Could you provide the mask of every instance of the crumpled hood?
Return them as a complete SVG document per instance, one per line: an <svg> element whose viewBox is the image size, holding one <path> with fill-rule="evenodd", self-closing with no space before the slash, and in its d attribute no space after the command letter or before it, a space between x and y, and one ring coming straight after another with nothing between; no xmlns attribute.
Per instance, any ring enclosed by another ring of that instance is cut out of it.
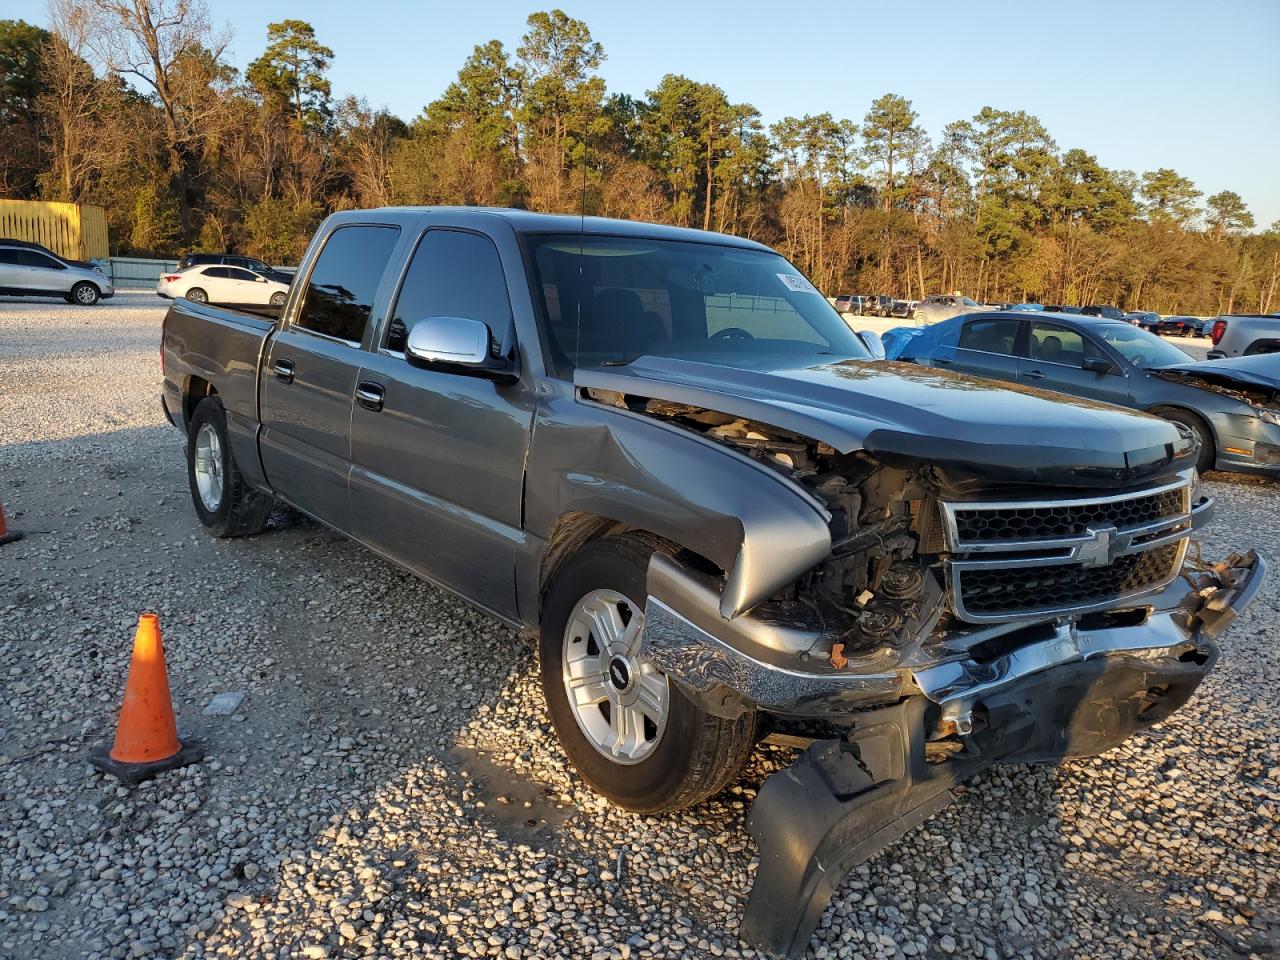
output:
<svg viewBox="0 0 1280 960"><path fill-rule="evenodd" d="M1097 402L905 363L853 360L794 368L756 369L646 356L620 368L578 370L574 378L575 386L693 405L750 419L829 444L844 454L861 449L894 466L935 465L957 482L1053 484L1063 486L1123 486L1188 467L1191 442L1168 421Z"/></svg>
<svg viewBox="0 0 1280 960"><path fill-rule="evenodd" d="M1280 389L1280 354L1255 354L1255 355L1204 361L1157 368L1150 371L1158 375L1168 373L1187 374L1227 386L1234 385L1274 390Z"/></svg>

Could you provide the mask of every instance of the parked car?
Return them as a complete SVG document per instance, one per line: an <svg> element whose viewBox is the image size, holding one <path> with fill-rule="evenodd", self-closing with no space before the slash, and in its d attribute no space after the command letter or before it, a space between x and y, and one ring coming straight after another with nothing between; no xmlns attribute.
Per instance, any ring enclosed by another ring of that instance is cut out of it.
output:
<svg viewBox="0 0 1280 960"><path fill-rule="evenodd" d="M292 273L273 267L258 259L246 256L233 254L187 253L178 261L178 270L181 271L193 266L206 265L224 265L238 267L261 275L280 283L289 284L292 278Z"/></svg>
<svg viewBox="0 0 1280 960"><path fill-rule="evenodd" d="M1217 317L1213 322L1210 333L1214 348L1207 353L1210 358L1233 357L1280 352L1280 314L1259 314L1225 315Z"/></svg>
<svg viewBox="0 0 1280 960"><path fill-rule="evenodd" d="M851 313L863 316L864 310L865 297L854 295L840 295L835 298L835 309L841 313Z"/></svg>
<svg viewBox="0 0 1280 960"><path fill-rule="evenodd" d="M698 803L734 780L752 750L759 716L830 722L840 734L819 740L762 786L748 820L761 860L739 933L762 953L794 955L804 948L841 873L946 804L951 787L991 764L1100 754L1185 703L1217 657L1216 639L1256 592L1265 568L1255 552L1182 570L1189 536L1212 509L1194 474L1194 442L1171 424L1114 407L871 359L867 346L793 265L765 246L738 238L656 225L504 210L431 207L338 212L320 226L276 321L175 300L162 323L163 408L185 435L187 476L197 521L216 537L259 533L279 498L538 640L541 684L554 729L572 766L599 792L624 808L653 814ZM479 636L459 656L506 656Z"/></svg>
<svg viewBox="0 0 1280 960"><path fill-rule="evenodd" d="M114 285L109 276L97 267L82 261L73 261L59 256L41 245L25 241L0 239L0 295L24 297L61 297L70 303L89 306L114 295Z"/></svg>
<svg viewBox="0 0 1280 960"><path fill-rule="evenodd" d="M985 309L968 297L956 295L932 295L927 297L914 308L913 319L918 326L936 323L962 313L980 311Z"/></svg>
<svg viewBox="0 0 1280 960"><path fill-rule="evenodd" d="M1102 317L1112 320L1126 320L1126 314L1118 308L1110 305L1095 305L1082 306L1079 312L1081 315L1098 317Z"/></svg>
<svg viewBox="0 0 1280 960"><path fill-rule="evenodd" d="M1198 468L1280 476L1280 357L1250 358L1246 361L1196 360L1166 341L1124 321L1046 314L1031 318L1010 313L992 313L955 318L903 341L891 331L886 336L888 358L1023 384L1146 411L1187 427L1199 442Z"/></svg>
<svg viewBox="0 0 1280 960"><path fill-rule="evenodd" d="M1044 312L1060 313L1078 315L1082 314L1082 308L1069 305L1044 305Z"/></svg>
<svg viewBox="0 0 1280 960"><path fill-rule="evenodd" d="M911 318L918 301L906 300L895 300L890 311L890 316L898 318Z"/></svg>
<svg viewBox="0 0 1280 960"><path fill-rule="evenodd" d="M1010 306L1008 309L1014 312L1043 312L1045 309L1044 305L1037 303L1021 303Z"/></svg>
<svg viewBox="0 0 1280 960"><path fill-rule="evenodd" d="M896 301L893 297L885 295L867 297L865 312L868 315L884 318L892 316L892 312Z"/></svg>
<svg viewBox="0 0 1280 960"><path fill-rule="evenodd" d="M1190 336L1209 337L1216 317L1202 317L1197 316L1185 318L1191 322L1192 326Z"/></svg>
<svg viewBox="0 0 1280 960"><path fill-rule="evenodd" d="M1125 319L1132 324L1140 327L1151 332L1158 332L1161 319L1161 314L1149 311L1131 311L1125 314Z"/></svg>
<svg viewBox="0 0 1280 960"><path fill-rule="evenodd" d="M289 289L289 284L273 280L249 270L232 266L207 265L191 267L176 273L163 274L157 282L156 293L164 299L185 298L196 302L238 307L283 306Z"/></svg>
<svg viewBox="0 0 1280 960"><path fill-rule="evenodd" d="M1155 332L1164 335L1187 337L1197 334L1199 324L1197 318L1189 316L1165 316L1160 319Z"/></svg>

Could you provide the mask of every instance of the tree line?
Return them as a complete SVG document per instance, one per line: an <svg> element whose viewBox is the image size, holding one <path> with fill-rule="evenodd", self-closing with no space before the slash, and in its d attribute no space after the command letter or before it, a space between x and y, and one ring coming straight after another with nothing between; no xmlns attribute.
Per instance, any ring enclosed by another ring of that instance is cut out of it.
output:
<svg viewBox="0 0 1280 960"><path fill-rule="evenodd" d="M753 105L735 102L716 84L669 73L641 96L608 91L600 72L607 55L586 24L558 10L533 12L514 51L495 39L476 46L447 88L408 123L356 96L335 99L327 73L334 55L305 20L270 23L261 55L240 72L227 61L228 33L216 27L201 0L49 0L49 31L18 21L0 21L0 196L91 203L106 207L115 253L166 256L187 250L244 252L272 262L296 262L319 219L333 210L392 204L480 204L646 220L737 233L779 248L826 292L888 293L911 298L957 289L979 300L1115 304L1133 309L1204 313L1280 310L1280 221L1260 233L1240 195L1227 190L1208 197L1172 168L1136 173L1108 169L1083 148L1061 149L1039 119L1023 111L985 107L930 136L908 100L890 92L873 100L861 120L822 115L789 116L767 126Z"/></svg>

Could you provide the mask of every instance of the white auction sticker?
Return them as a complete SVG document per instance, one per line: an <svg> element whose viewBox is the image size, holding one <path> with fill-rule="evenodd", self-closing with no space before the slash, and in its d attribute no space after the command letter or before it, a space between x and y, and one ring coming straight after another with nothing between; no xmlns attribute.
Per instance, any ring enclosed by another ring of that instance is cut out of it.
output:
<svg viewBox="0 0 1280 960"><path fill-rule="evenodd" d="M786 288L794 292L809 293L818 294L817 289L806 279L801 276L796 275L780 273L776 275Z"/></svg>

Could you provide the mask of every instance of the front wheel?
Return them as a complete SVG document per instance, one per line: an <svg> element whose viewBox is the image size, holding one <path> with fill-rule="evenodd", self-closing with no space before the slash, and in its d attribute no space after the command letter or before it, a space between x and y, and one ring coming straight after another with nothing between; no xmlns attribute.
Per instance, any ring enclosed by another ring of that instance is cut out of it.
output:
<svg viewBox="0 0 1280 960"><path fill-rule="evenodd" d="M1206 422L1197 415L1188 411L1172 408L1160 408L1152 411L1163 418L1187 426L1196 438L1199 445L1199 452L1196 467L1201 475L1214 468L1216 461L1216 449L1212 433Z"/></svg>
<svg viewBox="0 0 1280 960"><path fill-rule="evenodd" d="M592 541L562 566L545 598L540 641L541 683L556 734L570 761L592 788L621 807L639 813L662 813L693 805L717 793L737 776L754 746L755 715L750 712L730 721L703 712L661 671L641 654L646 572L655 544L634 534Z"/></svg>
<svg viewBox="0 0 1280 960"><path fill-rule="evenodd" d="M70 294L70 299L77 304L84 306L91 306L97 303L100 298L100 292L94 284L82 280L74 285Z"/></svg>
<svg viewBox="0 0 1280 960"><path fill-rule="evenodd" d="M265 527L273 505L273 498L251 488L243 478L231 449L227 433L225 412L219 398L207 397L199 402L191 419L187 447L188 478L195 511L202 524L216 537L233 537L251 535L259 532Z"/></svg>

